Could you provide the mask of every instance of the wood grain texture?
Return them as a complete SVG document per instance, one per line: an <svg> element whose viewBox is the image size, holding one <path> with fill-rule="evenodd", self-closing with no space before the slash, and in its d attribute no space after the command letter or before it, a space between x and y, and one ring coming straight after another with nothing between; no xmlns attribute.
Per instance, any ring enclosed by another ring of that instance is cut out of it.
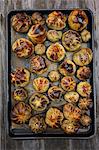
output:
<svg viewBox="0 0 99 150"><path fill-rule="evenodd" d="M97 0L0 0L0 146L1 146L0 150L55 150L87 150L99 150L99 101L99 91L98 93L99 87L99 48L99 20L99 1ZM8 68L4 66L7 66L6 61L7 61L6 54L7 53L6 48L5 41L6 43L6 16L9 11L13 9L40 9L47 8L45 9L61 8L65 9L68 8L74 8L72 7L89 8L93 11L94 15L95 23L95 37L94 41L95 45L95 50L94 48L96 61L95 63L96 75L95 77L96 81L97 101L97 132L95 137L91 139L87 140L73 140L59 139L55 139L35 140L13 140L8 137L7 132L6 126L7 124L7 104L6 106L7 98L6 91L8 87L7 87L6 83L7 81L5 77L7 76L6 71Z"/></svg>

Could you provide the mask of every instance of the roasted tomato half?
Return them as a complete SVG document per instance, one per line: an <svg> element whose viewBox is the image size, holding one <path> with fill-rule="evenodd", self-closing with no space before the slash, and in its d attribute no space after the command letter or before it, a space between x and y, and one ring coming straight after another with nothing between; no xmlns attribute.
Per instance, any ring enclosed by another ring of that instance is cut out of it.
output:
<svg viewBox="0 0 99 150"><path fill-rule="evenodd" d="M46 48L44 44L37 44L35 47L35 53L39 55L43 55L45 52Z"/></svg>
<svg viewBox="0 0 99 150"><path fill-rule="evenodd" d="M76 84L76 82L73 77L67 76L65 78L64 76L61 80L61 86L64 90L70 92L68 91L72 91L75 90Z"/></svg>
<svg viewBox="0 0 99 150"><path fill-rule="evenodd" d="M52 42L56 42L60 40L62 36L62 32L60 31L53 30L49 30L47 33L47 37L49 41L50 40Z"/></svg>
<svg viewBox="0 0 99 150"><path fill-rule="evenodd" d="M80 37L79 33L76 33L78 32L71 30L69 30L64 33L63 34L62 39L62 43L64 47L65 47L67 51L76 51L80 49L81 45L81 35Z"/></svg>
<svg viewBox="0 0 99 150"><path fill-rule="evenodd" d="M50 80L50 81L55 82L59 80L60 79L60 75L58 71L54 70L53 70L49 72L48 76Z"/></svg>
<svg viewBox="0 0 99 150"><path fill-rule="evenodd" d="M85 80L89 78L90 78L91 74L91 69L89 67L83 66L84 67L80 67L77 71L77 78L80 80Z"/></svg>
<svg viewBox="0 0 99 150"><path fill-rule="evenodd" d="M47 71L48 64L47 63L45 58L41 56L37 55L38 56L33 56L30 61L30 69L32 73L41 74L42 74Z"/></svg>
<svg viewBox="0 0 99 150"><path fill-rule="evenodd" d="M18 89L14 90L13 95L14 100L19 101L23 101L27 98L28 94L28 92L23 88L16 88Z"/></svg>
<svg viewBox="0 0 99 150"><path fill-rule="evenodd" d="M63 46L57 42L58 43L54 43L49 46L46 52L46 54L49 60L50 60L54 62L60 62L62 59L63 61L63 59L65 56L65 51Z"/></svg>
<svg viewBox="0 0 99 150"><path fill-rule="evenodd" d="M61 127L64 131L66 134L73 134L77 132L80 126L78 123L68 120L64 120L61 126Z"/></svg>
<svg viewBox="0 0 99 150"><path fill-rule="evenodd" d="M74 10L70 13L70 14L68 18L68 23L71 29L78 31L81 31L87 26L88 22L88 18L86 14L83 10L76 9Z"/></svg>
<svg viewBox="0 0 99 150"><path fill-rule="evenodd" d="M89 97L92 91L90 83L89 83L86 81L82 82L80 82L77 86L77 92L83 97Z"/></svg>
<svg viewBox="0 0 99 150"><path fill-rule="evenodd" d="M34 45L32 44L33 43L28 40L24 38L19 38L21 39L17 39L13 44L12 47L12 51L15 52L18 57L21 58L23 57L26 58L32 55L34 51Z"/></svg>
<svg viewBox="0 0 99 150"><path fill-rule="evenodd" d="M81 110L76 106L70 103L68 103L64 105L63 109L63 113L65 118L71 121L79 121L81 116Z"/></svg>
<svg viewBox="0 0 99 150"><path fill-rule="evenodd" d="M64 99L68 102L73 103L77 103L79 99L79 94L77 92L73 91L69 92L68 92L64 95Z"/></svg>
<svg viewBox="0 0 99 150"><path fill-rule="evenodd" d="M33 86L36 91L40 93L43 93L47 91L49 87L49 80L47 78L43 77L37 77L39 78L35 78L33 81Z"/></svg>
<svg viewBox="0 0 99 150"><path fill-rule="evenodd" d="M37 93L34 93L30 98L29 103L33 110L38 111L42 111L46 109L48 104L49 104L49 100L45 95Z"/></svg>
<svg viewBox="0 0 99 150"><path fill-rule="evenodd" d="M24 102L20 102L16 104L13 108L11 112L11 119L14 123L18 124L22 124L28 121L31 116L31 107L27 104L24 103Z"/></svg>
<svg viewBox="0 0 99 150"><path fill-rule="evenodd" d="M53 11L53 12L49 14L47 19L46 22L49 28L51 29L58 30L63 30L61 29L65 28L66 24L66 19L67 19L65 15L59 11Z"/></svg>
<svg viewBox="0 0 99 150"><path fill-rule="evenodd" d="M19 67L21 68L17 68L16 71L11 73L11 81L15 86L20 87L24 87L29 83L30 77L30 73L27 69L23 68Z"/></svg>
<svg viewBox="0 0 99 150"><path fill-rule="evenodd" d="M91 38L91 34L88 30L84 29L81 33L81 37L83 41L84 42L88 42Z"/></svg>
<svg viewBox="0 0 99 150"><path fill-rule="evenodd" d="M93 104L93 102L91 98L80 98L79 102L78 103L79 108L85 110L90 109L88 108L92 108Z"/></svg>
<svg viewBox="0 0 99 150"><path fill-rule="evenodd" d="M90 117L90 116L84 114L84 116L83 114L80 120L81 124L84 126L89 126L90 125L92 121Z"/></svg>
<svg viewBox="0 0 99 150"><path fill-rule="evenodd" d="M49 108L49 110L47 111L45 120L48 125L53 128L59 128L62 123L63 117L64 119L63 114L59 109L55 108Z"/></svg>
<svg viewBox="0 0 99 150"><path fill-rule="evenodd" d="M38 12L34 12L32 15L31 19L32 19L33 24L39 24L44 25L45 23L45 18L42 14Z"/></svg>
<svg viewBox="0 0 99 150"><path fill-rule="evenodd" d="M29 127L31 128L32 132L36 133L40 133L45 131L46 129L46 124L43 117L38 115L36 115L32 117L29 122Z"/></svg>
<svg viewBox="0 0 99 150"><path fill-rule="evenodd" d="M57 86L53 86L49 88L48 93L49 98L54 101L59 100L62 98L63 91L62 88L61 88Z"/></svg>
<svg viewBox="0 0 99 150"><path fill-rule="evenodd" d="M80 51L76 52L73 56L73 61L74 61L76 65L81 66L88 65L92 60L92 55L93 57L92 50L89 48L82 48Z"/></svg>
<svg viewBox="0 0 99 150"><path fill-rule="evenodd" d="M76 66L71 60L67 59L66 59L59 65L58 69L61 74L65 76L70 75L74 75L76 71Z"/></svg>
<svg viewBox="0 0 99 150"><path fill-rule="evenodd" d="M11 21L12 25L12 27L13 27L15 31L22 33L23 33L27 32L32 24L31 17L29 16L25 13L17 13L17 14L13 16Z"/></svg>
<svg viewBox="0 0 99 150"><path fill-rule="evenodd" d="M30 29L28 33L28 36L34 44L38 44L43 43L46 39L46 31L44 27L40 24L35 24L37 25L33 25Z"/></svg>

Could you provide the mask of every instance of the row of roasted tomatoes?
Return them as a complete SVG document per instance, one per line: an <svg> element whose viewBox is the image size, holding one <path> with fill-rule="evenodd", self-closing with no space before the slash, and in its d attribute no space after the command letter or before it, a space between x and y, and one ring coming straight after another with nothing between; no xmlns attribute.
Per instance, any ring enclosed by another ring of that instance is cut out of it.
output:
<svg viewBox="0 0 99 150"><path fill-rule="evenodd" d="M85 113L86 111L87 110L92 107L93 104L91 99L89 98L80 98L79 103L78 101L78 106L74 105L76 104L75 102L73 103L70 102L72 100L68 99L70 101L64 105L61 111L60 109L55 107L51 107L47 110L46 115L43 115L39 113L38 115L33 115L33 113L32 109L37 111L38 112L42 112L46 107L46 106L49 102L48 98L45 95L36 93L34 94L33 94L29 101L29 104L28 104L24 102L18 102L13 108L11 114L11 119L14 123L21 124L28 123L30 128L31 128L32 132L37 133L43 132L46 131L47 126L48 126L55 129L55 128L59 128L61 127L64 131L66 133L70 133L68 134L75 133L76 133L81 126L85 127L89 126L92 121L91 120L90 116ZM71 96L71 98L72 98L71 94L75 94L76 101L77 99L76 94L77 94L76 92L71 92L64 96L66 97ZM40 104L41 100L43 102ZM22 90L24 89L19 89Z"/></svg>
<svg viewBox="0 0 99 150"><path fill-rule="evenodd" d="M29 118L29 125L33 132L40 132L45 131L46 127L46 124L53 128L57 128L61 126L66 133L74 133L78 130L80 126L78 122L80 122L83 126L87 126L91 124L91 119L86 113L87 110L93 106L93 103L91 98L90 100L91 86L88 82L84 81L81 82L77 84L77 88L76 88L76 83L75 79L71 76L67 76L62 78L61 81L61 87L57 86L52 86L49 88L50 84L49 80L47 78L43 77L39 77L34 79L33 82L33 86L36 92L29 98L28 103L30 104L25 104L25 101L28 97L28 93L26 89L25 89L21 87L25 87L29 82L29 77L27 78L28 75L26 75L27 71L29 73L28 69L20 68L14 73L13 81L16 81L11 83L13 83L13 84L17 83L17 85L14 85L18 88L13 92L13 99L17 102L15 106L12 108L11 117L12 121L19 124L24 124L22 123L28 122ZM65 101L66 99L66 103L63 107L63 114L61 110L53 107L49 108L51 101L57 102L62 99L63 97ZM60 76L59 72L54 70L49 73L49 77L50 81L54 79L56 79L55 80L51 82L55 82L60 79L58 77L59 74ZM31 116L35 110L40 115L35 115L30 119ZM47 110L45 119L42 115L40 114L45 111ZM81 69L88 69L85 66L80 68ZM85 75L82 76L83 78L90 77ZM66 120L63 121L64 116ZM18 77L17 81L15 77ZM21 81L22 84L20 84L20 79ZM76 93L75 89L75 87L77 91ZM47 92L47 95L44 93ZM35 125L35 121L36 119L36 123ZM40 124L42 125L40 128ZM82 96L83 98L79 97ZM19 83L16 82L19 81ZM82 73L83 75L83 70ZM24 102L19 102L22 101ZM17 75L18 72L18 76Z"/></svg>
<svg viewBox="0 0 99 150"><path fill-rule="evenodd" d="M68 23L70 27L72 30L65 31L62 29L66 27L66 15L58 11L54 11L49 14L46 20L47 27L54 30L48 30L43 26L45 22L44 21L44 17L41 13L35 12L31 17L25 13L18 13L12 17L11 24L12 22L12 27L18 32L23 32L21 33L28 32L28 34L27 34L29 38L32 42L24 38L21 38L17 40L13 43L12 50L16 53L19 58L24 57L26 58L30 56L34 53L34 45L32 44L38 44L35 48L35 53L41 55L45 53L45 46L41 43L44 43L46 39L46 37L49 41L53 42L56 44L52 44L47 50L46 54L49 59L55 62L59 62L60 61L64 58L65 54L65 52L64 48L68 51L76 51L80 49L82 41L84 42L88 42L91 38L91 35L89 31L85 29L83 29L87 26L88 22L88 18L84 11L80 10L75 10L71 12L68 18ZM62 45L59 43L55 43L56 42L57 42L62 39ZM81 29L76 30L76 26L80 27L81 25ZM69 21L71 21L72 19L72 25L70 25ZM75 32L77 31L81 31L81 33ZM72 26L74 22L74 29ZM63 31L65 33L62 34L62 32ZM42 49L42 51L38 50L41 49ZM62 31L60 31L57 30L63 30ZM56 56L56 52L58 53ZM31 24L28 23L31 22ZM42 22L43 19L43 24ZM31 25L31 29L30 27ZM53 50L54 48L54 52Z"/></svg>

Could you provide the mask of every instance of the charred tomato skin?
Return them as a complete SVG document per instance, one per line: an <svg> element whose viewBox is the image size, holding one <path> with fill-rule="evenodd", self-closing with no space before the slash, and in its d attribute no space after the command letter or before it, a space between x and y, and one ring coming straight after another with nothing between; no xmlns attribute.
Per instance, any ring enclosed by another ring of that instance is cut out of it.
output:
<svg viewBox="0 0 99 150"><path fill-rule="evenodd" d="M62 32L60 31L53 30L49 30L47 33L47 37L49 41L54 42L58 42L60 40L62 36Z"/></svg>
<svg viewBox="0 0 99 150"><path fill-rule="evenodd" d="M35 44L39 44L44 43L44 42L46 39L46 31L44 27L40 24L35 24L37 25L34 25L29 29L28 34L27 34L31 41Z"/></svg>
<svg viewBox="0 0 99 150"><path fill-rule="evenodd" d="M71 29L78 31L81 31L87 26L88 22L88 18L86 14L83 10L78 9L74 9L76 10L73 10L70 14L68 18L68 23Z"/></svg>
<svg viewBox="0 0 99 150"><path fill-rule="evenodd" d="M77 92L83 97L89 97L92 91L92 89L90 83L87 82L87 81L83 81L77 84Z"/></svg>
<svg viewBox="0 0 99 150"><path fill-rule="evenodd" d="M58 69L61 74L65 76L70 75L74 75L76 71L76 66L71 60L67 59L66 59L59 65Z"/></svg>
<svg viewBox="0 0 99 150"><path fill-rule="evenodd" d="M83 41L84 42L88 42L91 38L91 34L88 30L84 29L81 33L81 37Z"/></svg>
<svg viewBox="0 0 99 150"><path fill-rule="evenodd" d="M33 86L36 91L40 93L44 93L48 90L49 86L49 80L47 78L43 77L37 77L39 78L35 78L33 81Z"/></svg>
<svg viewBox="0 0 99 150"><path fill-rule="evenodd" d="M47 127L43 117L39 115L36 115L32 117L31 118L29 121L29 126L32 132L37 133L41 133L45 131Z"/></svg>
<svg viewBox="0 0 99 150"><path fill-rule="evenodd" d="M58 42L51 44L47 49L46 54L47 58L51 61L56 63L59 62L64 59L66 53L65 52L64 47L59 43Z"/></svg>
<svg viewBox="0 0 99 150"><path fill-rule="evenodd" d="M30 73L26 68L18 67L18 69L17 67L15 71L11 73L11 82L14 86L19 87L24 87L28 85L30 80Z"/></svg>
<svg viewBox="0 0 99 150"><path fill-rule="evenodd" d="M25 13L18 13L12 17L11 22L12 26L14 29L16 31L20 33L24 33L28 32L29 29L32 24L31 17L29 16Z"/></svg>
<svg viewBox="0 0 99 150"><path fill-rule="evenodd" d="M49 88L48 91L48 95L51 100L56 101L61 99L62 97L63 92L62 88L61 88L57 86L53 86Z"/></svg>
<svg viewBox="0 0 99 150"><path fill-rule="evenodd" d="M25 123L30 119L31 115L31 107L27 104L26 104L23 102L19 102L16 104L15 105L12 109L11 114L11 119L14 123L19 124L24 124Z"/></svg>
<svg viewBox="0 0 99 150"><path fill-rule="evenodd" d="M31 17L33 24L39 24L44 25L45 23L45 18L42 14L38 12L34 12Z"/></svg>
<svg viewBox="0 0 99 150"><path fill-rule="evenodd" d="M65 118L71 121L78 122L79 122L79 121L81 117L81 113L82 113L80 108L76 106L71 103L66 103L63 107L63 113Z"/></svg>
<svg viewBox="0 0 99 150"><path fill-rule="evenodd" d="M18 39L13 43L12 47L12 51L16 53L17 57L22 58L27 58L31 56L34 52L34 46L32 42L24 38L20 38Z"/></svg>
<svg viewBox="0 0 99 150"><path fill-rule="evenodd" d="M74 78L70 76L65 76L67 77L63 77L61 80L61 87L67 92L74 91L76 86L76 82Z"/></svg>
<svg viewBox="0 0 99 150"><path fill-rule="evenodd" d="M80 126L78 123L68 120L64 120L61 126L61 127L66 134L73 134L77 132Z"/></svg>
<svg viewBox="0 0 99 150"><path fill-rule="evenodd" d="M33 56L30 61L30 70L32 73L39 74L39 75L42 74L47 71L48 67L48 64L45 58L41 56L37 55L35 56Z"/></svg>
<svg viewBox="0 0 99 150"><path fill-rule="evenodd" d="M67 19L65 15L59 11L54 11L49 14L47 19L46 20L47 25L50 29L59 30L63 30L61 29L65 28L66 24L66 19Z"/></svg>
<svg viewBox="0 0 99 150"><path fill-rule="evenodd" d="M43 44L37 44L35 47L35 53L38 55L43 55L45 53L46 49L45 45Z"/></svg>
<svg viewBox="0 0 99 150"><path fill-rule="evenodd" d="M74 103L74 104L78 102L79 100L79 94L77 92L73 91L69 92L68 92L64 95L64 99L68 102Z"/></svg>
<svg viewBox="0 0 99 150"><path fill-rule="evenodd" d="M80 120L81 124L84 126L89 126L91 123L92 122L91 117L85 114L83 115L82 116Z"/></svg>
<svg viewBox="0 0 99 150"><path fill-rule="evenodd" d="M62 36L62 43L66 50L71 52L79 50L81 46L81 37L79 33L73 30L69 30L65 32L64 32Z"/></svg>
<svg viewBox="0 0 99 150"><path fill-rule="evenodd" d="M81 48L81 50L75 53L74 52L73 59L74 63L79 66L85 66L91 63L93 55L92 50L89 48Z"/></svg>
<svg viewBox="0 0 99 150"><path fill-rule="evenodd" d="M92 108L93 104L93 102L91 98L80 98L78 104L79 108L83 110L87 110L91 108Z"/></svg>
<svg viewBox="0 0 99 150"><path fill-rule="evenodd" d="M62 123L63 118L64 118L63 114L59 109L52 107L50 108L49 108L46 114L46 116L45 120L46 124L50 126L52 128L59 128Z"/></svg>
<svg viewBox="0 0 99 150"><path fill-rule="evenodd" d="M27 90L26 90L23 88L18 88L14 90L13 95L14 100L18 101L22 101L26 100L27 96L28 98L28 94Z"/></svg>
<svg viewBox="0 0 99 150"><path fill-rule="evenodd" d="M91 69L89 67L85 66L81 67L77 70L77 75L76 75L79 80L88 80L86 79L90 78L91 74Z"/></svg>
<svg viewBox="0 0 99 150"><path fill-rule="evenodd" d="M35 93L30 97L29 102L29 103L32 109L38 112L44 111L47 107L47 106L49 103L49 99L47 98L48 97L43 94L37 93Z"/></svg>
<svg viewBox="0 0 99 150"><path fill-rule="evenodd" d="M60 75L58 71L54 70L53 70L49 72L48 76L50 80L50 81L55 82L59 80L60 79Z"/></svg>

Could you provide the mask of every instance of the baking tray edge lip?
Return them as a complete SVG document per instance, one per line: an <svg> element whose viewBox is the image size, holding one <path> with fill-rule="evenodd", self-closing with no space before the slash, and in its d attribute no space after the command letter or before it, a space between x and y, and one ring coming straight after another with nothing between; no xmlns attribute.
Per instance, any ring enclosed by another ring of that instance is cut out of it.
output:
<svg viewBox="0 0 99 150"><path fill-rule="evenodd" d="M10 138L15 139L20 139L18 140L23 139L54 139L58 138L67 139L88 139L93 138L96 134L96 86L95 86L96 84L94 76L96 74L95 71L95 60L94 51L93 53L93 84L94 92L93 90L94 94L94 130L93 134L87 137L82 137L84 136L80 137L64 137L66 136L62 137L58 136L58 137L53 136L51 137L46 136L44 137L45 136L41 137L16 137L12 136L11 132L10 131L9 126L7 132ZM8 27L8 23L9 15L11 15L11 13L15 12L26 11L24 12L33 11L52 11L54 10L59 11L57 10L61 11L65 11L66 10L66 11L70 10L74 10L75 8L69 8L71 9L67 8L69 9L22 9L13 10L13 9L8 12L7 15L7 19L6 17L7 23L6 22L7 34L7 38L6 45L7 43L6 47L8 52L8 46L9 48L8 43L8 29L9 31ZM90 14L92 18L92 23L94 26L94 20L93 15L94 15L91 9L87 8L85 9L77 8L75 9L85 10L89 11ZM94 29L92 29L92 33L93 37L92 42L92 49L94 49L94 35L95 37L94 33ZM8 63L8 68L9 66L9 61ZM8 93L8 98L9 96L9 91ZM8 84L8 88L9 90L9 86ZM9 102L9 101L10 100L6 101Z"/></svg>
<svg viewBox="0 0 99 150"><path fill-rule="evenodd" d="M94 43L95 31L94 33L95 28L95 26L92 30L92 43L93 57L93 86L94 100L94 133L92 137L96 135L96 126L97 128L96 123L96 101L97 101L96 96L97 92L96 94L96 78L95 80L96 75L95 64L95 59L96 61L95 56L94 47L95 49ZM94 26L94 13L90 10L92 9L88 9L91 15L92 19L92 23Z"/></svg>
<svg viewBox="0 0 99 150"><path fill-rule="evenodd" d="M87 8L80 8L76 7L78 8L74 8L60 9L56 8L58 9L54 8L56 9L35 9L37 8L33 9L12 9L8 11L7 16L8 17L11 13L16 12L26 11L24 12L32 11L54 11L54 10L59 11L63 11L67 10L65 11L71 10L71 11L75 9L86 10L90 12L91 16L93 16L93 11L91 9Z"/></svg>
<svg viewBox="0 0 99 150"><path fill-rule="evenodd" d="M78 139L76 140L80 140L87 139L85 140L90 139L95 138L93 137L97 134L94 132L94 134L90 136L86 137L53 137L55 136L50 137L46 136L47 137L42 136L44 137L12 137L10 134L9 137L13 140L32 140L30 139L34 140L38 140L45 139L43 140L48 139L61 139L59 138L69 140L71 139L72 140Z"/></svg>
<svg viewBox="0 0 99 150"><path fill-rule="evenodd" d="M7 14L6 21L6 27L7 31L6 34L6 43L7 57L7 62L8 72L7 81L7 85L8 89L7 94L8 97L6 98L8 98L7 103L7 118L6 118L8 122L7 123L7 129L6 130L8 135L11 137L10 134L10 129L9 116L9 110L10 112L9 107L9 101L10 103L9 97L10 99L9 94L9 64L10 66L9 59L9 52L8 54L9 48L8 40L9 28L9 21L8 23L9 19L9 15L11 12L11 11Z"/></svg>

